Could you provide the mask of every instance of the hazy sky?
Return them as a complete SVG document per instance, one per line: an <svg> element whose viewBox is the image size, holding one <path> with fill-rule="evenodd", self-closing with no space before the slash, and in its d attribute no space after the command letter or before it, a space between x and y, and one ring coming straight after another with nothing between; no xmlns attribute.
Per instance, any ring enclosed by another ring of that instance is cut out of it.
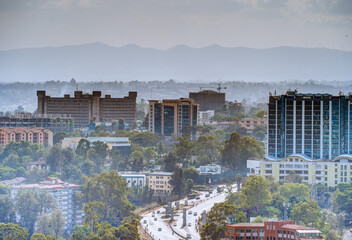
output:
<svg viewBox="0 0 352 240"><path fill-rule="evenodd" d="M264 48L280 46L323 47L352 51L352 0L200 0L81 0L0 0L0 50L20 48L55 46L78 44L93 42L101 42L114 46L120 46L133 43L143 47L166 49L182 43L192 47L201 47L214 44L230 47L245 47Z"/></svg>

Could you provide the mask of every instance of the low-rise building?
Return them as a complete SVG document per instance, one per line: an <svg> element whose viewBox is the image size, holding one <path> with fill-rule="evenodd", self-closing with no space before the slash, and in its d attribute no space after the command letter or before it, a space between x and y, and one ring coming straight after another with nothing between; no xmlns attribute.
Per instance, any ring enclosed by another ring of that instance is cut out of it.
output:
<svg viewBox="0 0 352 240"><path fill-rule="evenodd" d="M267 125L267 118L265 117L263 118L244 118L242 119L238 122L240 126L247 129L247 133L252 133L255 127L259 126L263 126L266 127Z"/></svg>
<svg viewBox="0 0 352 240"><path fill-rule="evenodd" d="M9 128L3 127L5 128L0 128L0 145L6 146L8 144L12 141L19 142L23 141L27 141L32 143L36 143L40 145L44 145L47 144L51 146L52 144L53 146L53 132L47 129L37 128L29 128L21 127Z"/></svg>
<svg viewBox="0 0 352 240"><path fill-rule="evenodd" d="M67 132L73 132L75 127L74 123L74 119L71 115L61 114L42 114L20 113L15 113L17 114L6 116L0 116L0 127L6 127L10 128L21 127L31 128L32 127L43 128L48 129L55 133L60 131Z"/></svg>
<svg viewBox="0 0 352 240"><path fill-rule="evenodd" d="M142 187L146 186L147 182L147 179L145 174L136 172L119 172L119 173L126 182L129 188L130 187Z"/></svg>
<svg viewBox="0 0 352 240"><path fill-rule="evenodd" d="M99 141L104 143L108 145L110 151L111 150L118 150L122 156L129 156L131 152L131 143L128 137L87 137L89 138L84 138L85 139L91 143L97 142ZM79 143L82 138L78 137L74 138L64 138L62 141L62 146L63 148L67 148L69 147L76 151L77 148Z"/></svg>
<svg viewBox="0 0 352 240"><path fill-rule="evenodd" d="M49 165L47 165L46 160L42 159L44 158L39 158L38 161L35 161L27 163L27 171L33 170L34 168L38 168L38 170L49 170Z"/></svg>
<svg viewBox="0 0 352 240"><path fill-rule="evenodd" d="M82 223L83 214L82 209L77 207L74 200L74 193L80 190L80 186L64 182L57 178L53 177L48 177L50 178L45 178L43 182L32 184L27 184L23 185L15 186L10 189L10 196L13 201L16 197L17 193L22 189L31 189L49 191L47 192L51 193L56 200L57 204L57 208L62 211L62 215L65 220L65 226L64 224L65 233L72 234L74 226L78 224L81 225Z"/></svg>
<svg viewBox="0 0 352 240"><path fill-rule="evenodd" d="M23 185L27 183L27 179L23 177L16 177L16 178L9 180L5 180L1 181L1 184L7 185L12 187L17 186Z"/></svg>
<svg viewBox="0 0 352 240"><path fill-rule="evenodd" d="M264 160L258 160L260 167L260 175L264 177L272 176L276 181L283 180L293 171L295 173L303 177L302 182L309 184L322 184L330 187L334 187L341 183L347 183L352 181L352 155L342 155L335 158L330 161L313 159L303 154L293 154L283 159L272 157L268 157ZM252 167L247 164L247 167L251 169Z"/></svg>
<svg viewBox="0 0 352 240"><path fill-rule="evenodd" d="M172 174L171 172L153 172L148 175L148 184L150 188L150 189L154 190L155 195L170 195L172 192L172 187L170 183L171 178Z"/></svg>
<svg viewBox="0 0 352 240"><path fill-rule="evenodd" d="M267 221L263 223L242 223L227 225L226 224L225 239L232 240L295 240L323 240L323 238L320 231L314 228L311 228L300 225L296 225L294 221L287 220L289 221Z"/></svg>
<svg viewBox="0 0 352 240"><path fill-rule="evenodd" d="M206 111L200 111L199 114L199 124L202 125L206 125L210 123L210 119L215 115L215 111L213 110L208 110Z"/></svg>

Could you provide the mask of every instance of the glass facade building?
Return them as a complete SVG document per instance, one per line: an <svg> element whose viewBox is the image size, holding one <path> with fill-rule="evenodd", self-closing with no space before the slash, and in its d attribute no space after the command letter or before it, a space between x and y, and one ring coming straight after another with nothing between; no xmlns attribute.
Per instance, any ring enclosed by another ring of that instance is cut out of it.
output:
<svg viewBox="0 0 352 240"><path fill-rule="evenodd" d="M335 96L328 94L302 94L295 91L288 91L285 95L269 97L268 112L268 124L267 153L268 157L284 158L292 154L303 154L313 159L321 159L330 160L340 155L347 154L352 154L352 115L351 117L352 108L351 103L352 99L352 95L346 95Z"/></svg>
<svg viewBox="0 0 352 240"><path fill-rule="evenodd" d="M183 128L198 125L199 116L199 105L194 103L194 100L185 98L170 100L164 100L161 102L157 100L149 100L149 131L157 133L164 136L170 136L175 133L175 134L179 134Z"/></svg>

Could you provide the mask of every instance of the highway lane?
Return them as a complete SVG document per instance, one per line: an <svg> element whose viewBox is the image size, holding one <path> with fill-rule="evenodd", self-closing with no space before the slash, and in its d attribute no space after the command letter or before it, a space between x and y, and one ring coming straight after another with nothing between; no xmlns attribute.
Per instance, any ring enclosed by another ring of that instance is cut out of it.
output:
<svg viewBox="0 0 352 240"><path fill-rule="evenodd" d="M154 214L153 212L143 215L143 217L140 222L145 230L156 240L162 240L166 239L171 240L177 240L180 238L176 235L173 235L173 233L171 229L167 223L165 223L164 219L161 218L162 214ZM163 211L165 209L161 208L157 210ZM154 218L157 218L157 221L154 221ZM161 231L158 230L161 229Z"/></svg>
<svg viewBox="0 0 352 240"><path fill-rule="evenodd" d="M210 197L206 198L205 195L207 193L202 193L200 196L201 200L192 200L191 203L187 210L187 225L184 227L182 227L183 222L182 213L177 219L177 226L174 230L184 236L187 236L187 234L191 234L191 239L200 239L200 236L196 229L197 224L196 220L198 221L201 217L201 213L204 211L208 212L212 208L215 203L217 203L225 201L226 196L225 192L220 193L216 193L215 189L211 195L210 193ZM195 202L195 206L190 205ZM196 211L197 215L195 217L194 214ZM190 222L191 226L187 226ZM192 214L189 214L190 211L192 211Z"/></svg>
<svg viewBox="0 0 352 240"><path fill-rule="evenodd" d="M160 218L165 214L157 214L158 210L161 212L165 212L165 209L162 207L152 212L144 215L141 221L142 226L146 229L149 234L156 240L164 240L183 239L190 235L191 239L200 239L200 236L196 229L197 224L195 223L200 219L202 211L210 211L214 204L225 201L226 193L225 191L221 193L217 193L215 188L209 198L204 196L209 192L200 192L200 200L192 199L194 200L188 200L188 206L184 206L187 210L187 225L183 227L183 214L181 209L176 213L180 216L175 216L175 220L173 223L169 223L169 219L164 219ZM183 199L179 201L181 205L184 205L187 199ZM181 235L174 234L169 224L171 225L174 231ZM175 205L175 201L172 204L173 208ZM156 216L157 221L153 221ZM189 211L192 211L192 214L189 214ZM163 230L158 231L160 227ZM236 188L235 184L233 189L237 189ZM194 212L198 213L194 216ZM189 222L191 226L188 226ZM146 220L146 223L143 222ZM176 223L176 226L173 225Z"/></svg>

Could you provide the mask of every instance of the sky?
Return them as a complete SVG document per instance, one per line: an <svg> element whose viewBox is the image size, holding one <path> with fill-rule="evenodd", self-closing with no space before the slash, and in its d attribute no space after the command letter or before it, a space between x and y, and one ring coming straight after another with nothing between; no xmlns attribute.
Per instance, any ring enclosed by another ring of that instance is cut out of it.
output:
<svg viewBox="0 0 352 240"><path fill-rule="evenodd" d="M237 47L268 48L282 46L311 47L320 47L352 51L352 0L124 0L0 0L0 50L23 48L48 47L100 42L113 46L118 47L128 44L136 44L142 47L166 49L182 44L198 48L216 44L227 47Z"/></svg>

